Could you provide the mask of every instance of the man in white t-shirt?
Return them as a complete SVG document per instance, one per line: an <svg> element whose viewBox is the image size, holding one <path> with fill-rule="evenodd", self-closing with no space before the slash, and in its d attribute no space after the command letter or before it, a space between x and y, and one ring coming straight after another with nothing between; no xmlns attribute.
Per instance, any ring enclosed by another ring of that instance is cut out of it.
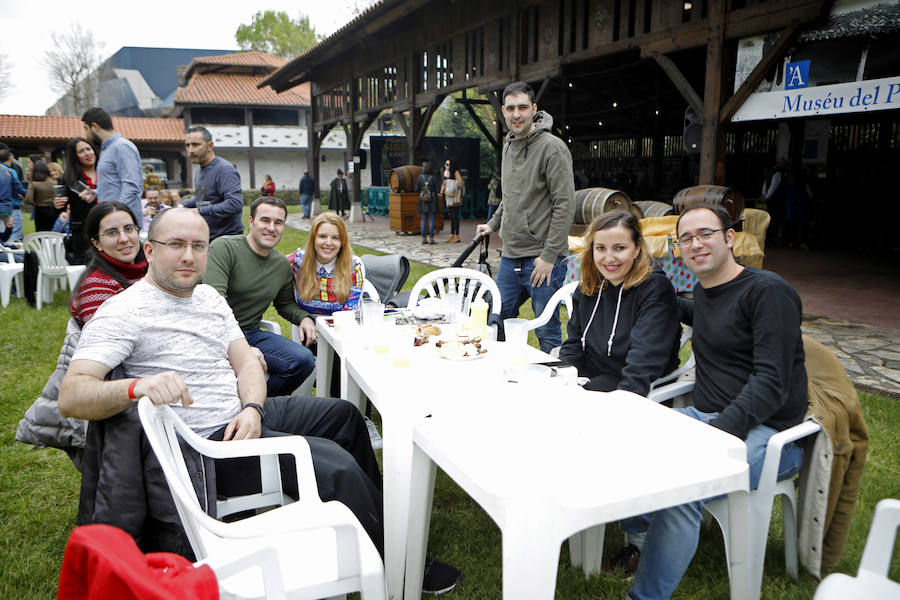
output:
<svg viewBox="0 0 900 600"><path fill-rule="evenodd" d="M381 478L363 418L351 404L339 399L282 396L267 399L264 373L224 298L209 285L199 284L206 269L209 233L207 223L193 211L181 208L164 211L152 221L144 251L151 266L145 278L103 304L84 329L59 393L59 410L65 416L96 420L111 417L130 407L136 398L147 396L156 404L177 404L175 411L195 432L210 439L225 440L296 434L308 437L320 495L323 500L337 499L347 505L355 514L380 550L383 544ZM220 490L241 484L242 473L217 464L217 484ZM286 491L296 490L296 470L283 469ZM104 376L120 364L125 371L126 379L106 381Z"/></svg>

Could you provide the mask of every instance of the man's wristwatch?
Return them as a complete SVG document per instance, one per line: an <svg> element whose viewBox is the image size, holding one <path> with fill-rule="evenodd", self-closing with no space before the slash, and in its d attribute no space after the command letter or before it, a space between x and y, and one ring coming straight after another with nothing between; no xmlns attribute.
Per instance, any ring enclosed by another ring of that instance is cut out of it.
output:
<svg viewBox="0 0 900 600"><path fill-rule="evenodd" d="M264 420L264 415L263 408L257 403L251 402L243 405L242 410L248 408L254 408L257 412L258 410L261 420Z"/></svg>

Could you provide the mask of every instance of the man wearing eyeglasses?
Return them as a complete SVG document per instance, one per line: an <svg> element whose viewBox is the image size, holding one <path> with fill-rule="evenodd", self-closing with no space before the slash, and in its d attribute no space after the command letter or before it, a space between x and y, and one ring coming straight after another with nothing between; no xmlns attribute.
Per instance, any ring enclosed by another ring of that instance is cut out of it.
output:
<svg viewBox="0 0 900 600"><path fill-rule="evenodd" d="M683 321L693 326L693 349L696 360L696 381L693 393L693 407L677 410L745 440L751 489L757 488L769 437L801 422L807 409L807 381L800 327L803 308L797 292L783 279L774 273L740 265L732 254L735 233L728 214L721 206L698 205L683 211L677 223L678 242L685 265L696 275L700 284L694 291L694 300L682 302ZM629 598L636 600L670 598L692 559L697 546L703 502L694 502L625 521L622 528L630 532L648 531ZM802 451L792 443L784 448L779 467L779 480L797 472L802 461Z"/></svg>
<svg viewBox="0 0 900 600"><path fill-rule="evenodd" d="M137 398L148 396L156 405L170 404L187 425L200 435L215 440L236 440L294 434L308 437L321 499L341 501L353 511L378 548L383 544L381 478L362 415L349 403L339 399L279 397L267 398L263 371L224 298L213 287L199 284L206 270L209 230L202 217L190 209L176 208L162 212L152 222L144 249L150 266L146 277L103 304L84 329L59 392L59 411L66 416L93 420L106 419L129 409ZM243 473L217 468L217 489L243 484ZM295 469L283 470L287 493L296 493ZM122 366L126 379L104 380L111 369ZM114 504L116 497L103 499Z"/></svg>

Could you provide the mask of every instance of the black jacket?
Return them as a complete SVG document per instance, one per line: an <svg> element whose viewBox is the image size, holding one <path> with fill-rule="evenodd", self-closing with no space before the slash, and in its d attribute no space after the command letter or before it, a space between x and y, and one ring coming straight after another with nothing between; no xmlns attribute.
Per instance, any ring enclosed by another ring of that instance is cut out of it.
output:
<svg viewBox="0 0 900 600"><path fill-rule="evenodd" d="M614 322L621 286L607 286L603 291L594 318L586 332L584 348L581 340L597 301L597 296L584 296L580 286L573 295L573 310L568 323L568 336L560 351L560 361L578 368L579 375L590 378L587 389L599 391L625 390L646 396L653 381L678 367L679 317L673 286L661 271L655 270L643 283L622 292L621 304L611 350L608 345Z"/></svg>
<svg viewBox="0 0 900 600"><path fill-rule="evenodd" d="M89 422L82 468L82 478L78 514L78 525L101 523L116 526L129 533L143 552L173 552L193 560L193 554L184 532L161 467L143 431L135 404L124 411L107 419ZM215 469L210 458L202 457L182 441L186 465L202 506L209 514L216 515Z"/></svg>

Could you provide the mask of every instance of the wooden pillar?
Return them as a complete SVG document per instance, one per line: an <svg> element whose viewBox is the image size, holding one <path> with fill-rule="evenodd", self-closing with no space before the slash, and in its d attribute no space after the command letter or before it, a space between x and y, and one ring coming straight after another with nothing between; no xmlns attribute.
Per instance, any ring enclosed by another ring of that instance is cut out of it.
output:
<svg viewBox="0 0 900 600"><path fill-rule="evenodd" d="M723 103L724 80L723 63L726 0L710 0L709 11L709 24L707 44L705 83L703 100L704 104L702 142L700 164L699 184L722 184L724 180L724 136L719 121L720 109Z"/></svg>
<svg viewBox="0 0 900 600"><path fill-rule="evenodd" d="M320 146L315 128L317 123L318 117L317 103L318 99L312 86L311 85L310 96L310 107L308 125L308 141L309 155L308 162L310 175L314 180L315 188L311 214L313 216L317 215L320 211L320 191L321 187L320 176L320 164L319 160L320 152Z"/></svg>
<svg viewBox="0 0 900 600"><path fill-rule="evenodd" d="M416 60L416 54L414 53L408 64L408 70L410 85L410 107L407 134L408 156L408 165L418 164L417 157L416 139L420 125L419 111L416 100L420 77L420 72Z"/></svg>
<svg viewBox="0 0 900 600"><path fill-rule="evenodd" d="M249 189L254 190L256 189L255 171L255 152L254 145L253 122L252 109L248 108L245 108L245 118L248 128L248 140L249 144L248 157L248 165L250 180L250 184Z"/></svg>
<svg viewBox="0 0 900 600"><path fill-rule="evenodd" d="M184 187L191 189L193 188L193 164L190 159L184 146L182 146L181 153L184 166ZM185 129L191 128L192 124L191 107L185 107L184 116Z"/></svg>

